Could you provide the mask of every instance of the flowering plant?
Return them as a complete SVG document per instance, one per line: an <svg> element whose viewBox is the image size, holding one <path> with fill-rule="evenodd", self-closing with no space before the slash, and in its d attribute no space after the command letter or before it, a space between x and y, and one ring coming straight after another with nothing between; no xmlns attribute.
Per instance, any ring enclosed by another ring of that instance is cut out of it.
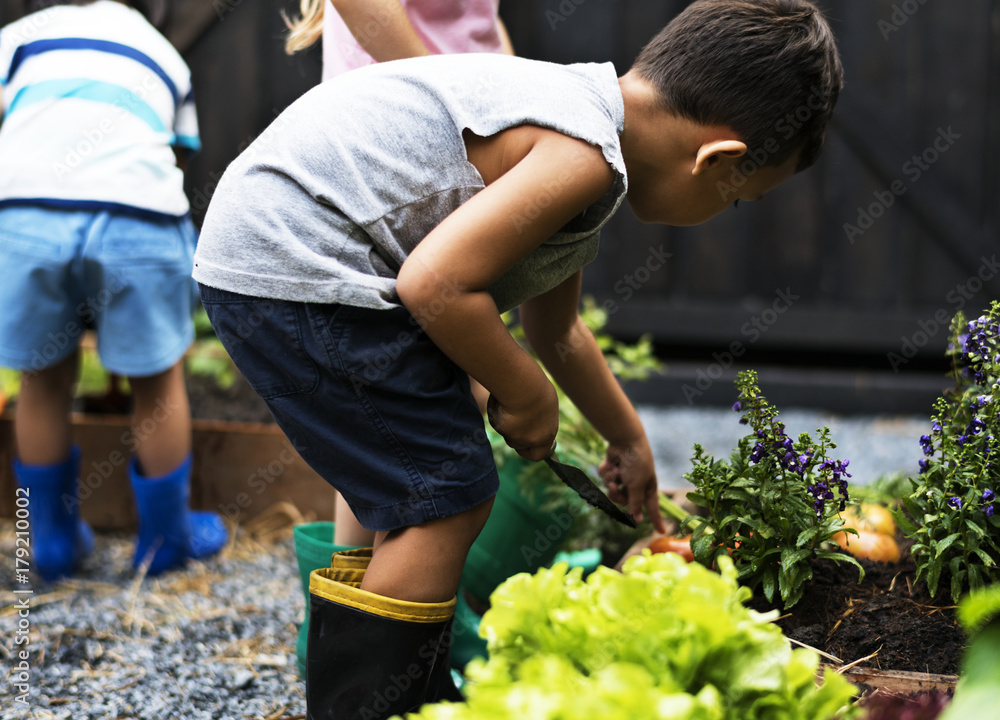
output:
<svg viewBox="0 0 1000 720"><path fill-rule="evenodd" d="M1000 321L1000 302L993 302L987 314L969 322L958 312L951 324L952 339L950 353L956 386L935 402L930 434L921 437L920 442L925 457L919 461L919 474L912 482L912 493L902 499L905 511L896 510L897 522L907 536L916 540L910 551L916 563L918 579L924 579L932 596L936 593L943 577L949 577L951 596L957 601L966 589L976 589L1000 581L1000 513L995 512L1000 508L1000 452L996 446L1000 434L1000 343L997 326Z"/></svg>
<svg viewBox="0 0 1000 720"><path fill-rule="evenodd" d="M784 607L791 607L801 598L805 583L812 577L811 558L824 558L856 565L861 579L864 571L856 559L841 552L827 549L824 545L845 524L839 515L849 501L847 461L830 459L827 453L837 446L830 440L828 427L821 429L817 440L802 432L796 441L789 437L776 409L761 395L755 371L740 372L736 385L741 394L733 409L744 414L739 422L749 425L753 432L740 440L728 463L706 455L701 445L694 445L693 469L685 476L696 488L687 499L709 511L706 519L688 517L683 524L693 529L691 545L695 560L711 568L724 555L732 556L741 582L753 589L760 585L765 597L773 603L779 596Z"/></svg>

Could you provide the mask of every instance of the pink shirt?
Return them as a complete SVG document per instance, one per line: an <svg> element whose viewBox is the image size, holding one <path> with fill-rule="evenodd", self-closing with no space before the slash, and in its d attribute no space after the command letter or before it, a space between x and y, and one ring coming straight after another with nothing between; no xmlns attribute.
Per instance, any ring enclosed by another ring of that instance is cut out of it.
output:
<svg viewBox="0 0 1000 720"><path fill-rule="evenodd" d="M502 53L498 21L498 0L399 0L417 34L431 52L435 54L486 52ZM327 0L324 11L323 44L323 81L349 70L375 63L374 59L363 50L329 1ZM380 28L376 20L367 31L378 32Z"/></svg>

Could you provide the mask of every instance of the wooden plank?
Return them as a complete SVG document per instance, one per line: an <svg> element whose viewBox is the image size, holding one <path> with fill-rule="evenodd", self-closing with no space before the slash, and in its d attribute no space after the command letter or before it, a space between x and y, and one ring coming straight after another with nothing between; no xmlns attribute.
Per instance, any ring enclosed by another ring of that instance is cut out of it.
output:
<svg viewBox="0 0 1000 720"><path fill-rule="evenodd" d="M277 502L291 502L304 515L311 515L320 520L332 520L334 492L301 458L277 426L269 424L193 420L194 467L191 484L191 508L218 512L232 522L241 523L252 519ZM134 531L137 521L127 468L133 442L127 416L106 416L74 414L72 435L83 451L80 492L82 516L97 529ZM10 460L14 457L12 412L0 416L0 517L13 517L14 481Z"/></svg>
<svg viewBox="0 0 1000 720"><path fill-rule="evenodd" d="M911 372L895 374L891 372L868 369L830 369L824 370L785 367L742 359L726 368L707 352L702 362L666 360L667 373L646 380L624 383L625 392L635 404L655 406L728 407L738 398L734 383L740 370L753 369L758 372L762 391L775 406L820 408L826 412L848 416L859 414L928 416L935 400L955 384L941 373Z"/></svg>
<svg viewBox="0 0 1000 720"><path fill-rule="evenodd" d="M949 187L938 180L935 173L924 172L918 181L905 184L906 192L894 199L919 221L930 237L970 278L979 275L988 294L1000 296L1000 272L990 276L979 273L984 259L996 256L998 232L995 228L983 227L955 200ZM858 93L846 96L831 123L852 150L884 184L885 193L893 183L903 181L899 169L905 165L910 154L897 150L892 131L878 117L874 98L864 98ZM934 143L933 135L924 142ZM941 129L946 134L949 126Z"/></svg>
<svg viewBox="0 0 1000 720"><path fill-rule="evenodd" d="M172 6L164 34L178 50L183 54L197 42L214 23L224 20L226 16L242 4L244 0L172 0Z"/></svg>
<svg viewBox="0 0 1000 720"><path fill-rule="evenodd" d="M613 334L627 338L651 333L655 341L664 345L703 345L727 348L736 341L745 348L790 349L823 352L875 354L885 356L885 368L889 368L888 352L899 354L907 359L917 356L937 361L942 357L948 341L948 326L955 308L942 301L942 306L893 312L876 308L852 308L839 305L828 307L809 305L802 298L787 303L783 298L803 297L806 291L802 285L773 286L769 297L750 296L740 303L700 302L689 299L632 299L623 302L621 294L599 295L598 305L606 303L611 310L607 328Z"/></svg>
<svg viewBox="0 0 1000 720"><path fill-rule="evenodd" d="M842 674L854 684L876 691L898 695L908 695L931 692L953 693L959 676L874 669L875 668L853 667ZM835 670L837 666L826 666Z"/></svg>

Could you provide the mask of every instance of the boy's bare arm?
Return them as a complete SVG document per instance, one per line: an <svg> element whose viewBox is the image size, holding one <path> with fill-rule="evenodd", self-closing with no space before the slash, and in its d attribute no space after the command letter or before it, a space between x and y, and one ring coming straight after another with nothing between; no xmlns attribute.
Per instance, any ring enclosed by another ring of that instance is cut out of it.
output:
<svg viewBox="0 0 1000 720"><path fill-rule="evenodd" d="M550 292L521 304L521 319L528 341L555 380L609 444L607 459L599 471L611 488L611 495L617 502L627 502L630 512L640 520L646 511L658 531L666 532L659 509L658 489L651 450L639 417L611 371L598 344L578 313L582 271L577 274Z"/></svg>
<svg viewBox="0 0 1000 720"><path fill-rule="evenodd" d="M528 459L540 460L549 452L558 426L558 407L554 388L531 357L512 339L487 288L504 273L602 195L610 185L613 175L599 148L550 130L530 127L506 131L513 142L495 146L503 166L498 178L451 214L418 245L403 264L397 279L397 291L403 304L418 318L433 341L455 362L490 391L490 421L514 449ZM543 209L538 201L542 195L550 201Z"/></svg>
<svg viewBox="0 0 1000 720"><path fill-rule="evenodd" d="M360 46L378 62L382 62L410 57L430 55L429 51L414 29L401 3L397 0L331 0L334 7Z"/></svg>

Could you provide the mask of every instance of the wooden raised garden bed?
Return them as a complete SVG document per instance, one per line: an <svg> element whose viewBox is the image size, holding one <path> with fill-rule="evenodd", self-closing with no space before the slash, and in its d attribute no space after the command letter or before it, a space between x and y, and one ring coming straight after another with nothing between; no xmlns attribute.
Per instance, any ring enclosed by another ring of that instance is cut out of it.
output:
<svg viewBox="0 0 1000 720"><path fill-rule="evenodd" d="M334 492L301 458L277 426L272 423L195 419L193 423L193 444L194 466L191 493L191 508L217 511L230 522L246 522L276 503L289 501L303 514L319 520L332 520ZM81 513L95 528L107 530L134 530L136 523L134 503L127 473L129 418L123 415L73 414L74 440L81 446L84 460L81 475ZM13 413L8 411L0 415L0 517L12 518L15 481L12 470L14 447Z"/></svg>

